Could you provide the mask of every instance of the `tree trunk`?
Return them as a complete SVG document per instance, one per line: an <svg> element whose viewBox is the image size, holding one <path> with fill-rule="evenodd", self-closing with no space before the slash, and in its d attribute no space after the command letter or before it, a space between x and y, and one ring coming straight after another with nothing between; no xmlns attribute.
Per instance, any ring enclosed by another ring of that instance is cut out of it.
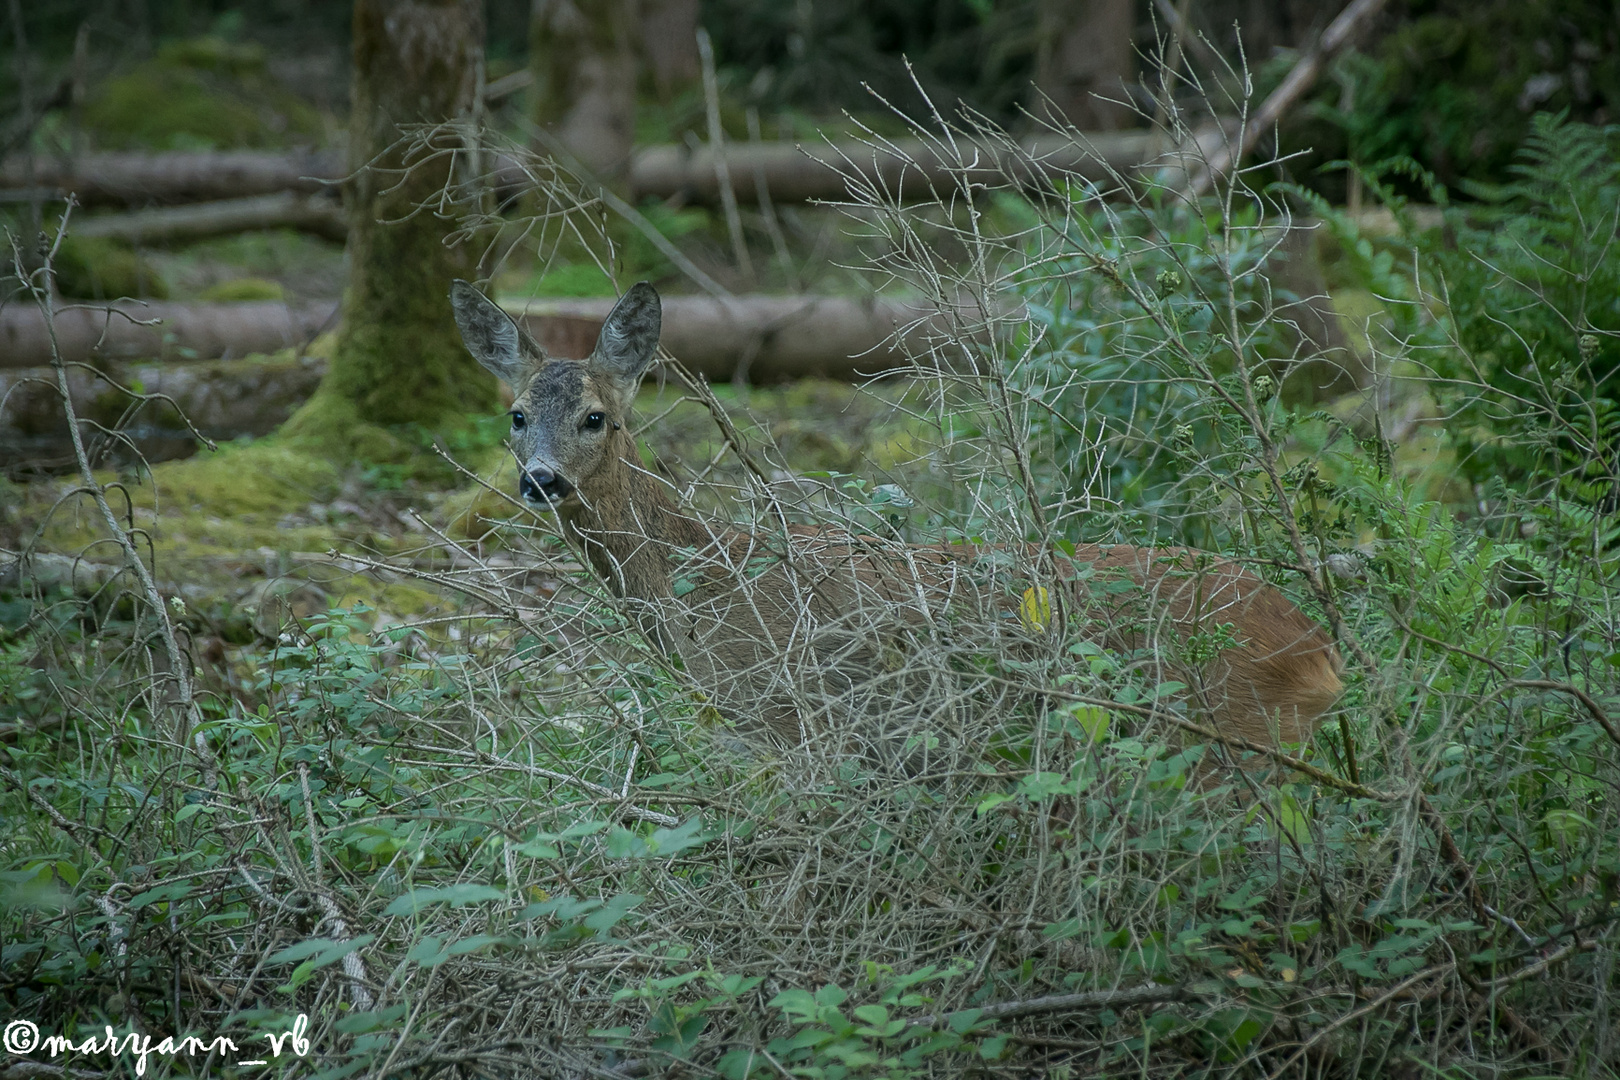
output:
<svg viewBox="0 0 1620 1080"><path fill-rule="evenodd" d="M635 0L533 0L530 29L530 63L534 72L535 122L555 134L572 155L601 178L618 186L627 172L634 135L636 78L635 31L637 10Z"/></svg>
<svg viewBox="0 0 1620 1080"><path fill-rule="evenodd" d="M434 424L450 416L493 407L497 388L461 345L447 296L451 279L475 277L475 260L469 247L444 244L453 226L430 209L451 180L453 155L443 151L425 161L402 142L401 125L444 122L473 116L482 80L483 4L478 0L356 0L353 17L353 66L350 159L354 173L346 188L350 226L348 244L349 273L340 332L329 371L316 398L288 424L294 433L332 438L343 424ZM454 137L440 151L460 146Z"/></svg>
<svg viewBox="0 0 1620 1080"><path fill-rule="evenodd" d="M1052 104L1037 99L1033 110L1039 117L1055 110L1054 119L1084 130L1115 130L1132 125L1136 113L1128 105L1126 86L1136 77L1133 41L1135 3L1131 0L1041 0L1040 48L1037 59L1036 90Z"/></svg>
<svg viewBox="0 0 1620 1080"><path fill-rule="evenodd" d="M653 88L660 100L668 101L680 91L699 80L700 63L696 40L700 3L696 0L641 0L640 41L641 51Z"/></svg>

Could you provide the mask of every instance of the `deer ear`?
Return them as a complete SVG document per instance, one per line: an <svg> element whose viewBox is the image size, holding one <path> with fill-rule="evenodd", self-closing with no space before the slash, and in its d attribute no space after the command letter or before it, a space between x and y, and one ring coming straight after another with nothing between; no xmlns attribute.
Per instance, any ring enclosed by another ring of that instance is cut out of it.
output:
<svg viewBox="0 0 1620 1080"><path fill-rule="evenodd" d="M452 284L450 296L456 322L466 347L479 363L494 374L515 392L521 391L523 382L543 355L532 339L498 306L467 281L456 279Z"/></svg>
<svg viewBox="0 0 1620 1080"><path fill-rule="evenodd" d="M661 301L654 287L644 281L632 286L615 306L604 322L590 361L593 370L609 377L622 397L631 398L654 358L661 330Z"/></svg>

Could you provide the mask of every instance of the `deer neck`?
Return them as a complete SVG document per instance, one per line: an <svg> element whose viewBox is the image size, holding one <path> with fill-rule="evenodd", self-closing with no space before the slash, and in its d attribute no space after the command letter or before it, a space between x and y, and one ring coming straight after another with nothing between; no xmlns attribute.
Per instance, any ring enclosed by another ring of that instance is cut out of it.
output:
<svg viewBox="0 0 1620 1080"><path fill-rule="evenodd" d="M566 537L584 552L593 569L618 596L653 601L671 597L671 564L681 548L706 547L716 539L704 524L680 511L659 482L639 466L633 440L625 433L610 465L578 487L578 499L560 513Z"/></svg>

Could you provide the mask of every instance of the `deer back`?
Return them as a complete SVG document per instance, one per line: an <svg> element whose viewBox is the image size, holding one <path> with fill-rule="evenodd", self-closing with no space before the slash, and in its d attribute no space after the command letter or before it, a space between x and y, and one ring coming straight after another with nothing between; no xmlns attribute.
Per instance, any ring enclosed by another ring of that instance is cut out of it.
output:
<svg viewBox="0 0 1620 1080"><path fill-rule="evenodd" d="M512 443L524 499L557 514L565 534L636 617L647 636L682 663L716 707L739 722L797 742L838 730L881 742L894 724L949 724L961 711L954 675L975 655L1039 652L1047 628L1018 617L1020 597L1030 588L1051 599L1058 623L1128 653L1155 683L1180 682L1190 706L1227 733L1266 743L1302 741L1340 693L1338 654L1321 628L1271 586L1237 563L1194 550L1092 545L1062 555L1031 546L913 545L830 529L790 526L754 532L712 527L676 507L663 481L642 469L628 425L630 405L656 350L660 321L659 296L646 282L631 288L608 316L590 358L551 359L500 309L462 281L451 290L456 317L470 351L514 390Z"/></svg>

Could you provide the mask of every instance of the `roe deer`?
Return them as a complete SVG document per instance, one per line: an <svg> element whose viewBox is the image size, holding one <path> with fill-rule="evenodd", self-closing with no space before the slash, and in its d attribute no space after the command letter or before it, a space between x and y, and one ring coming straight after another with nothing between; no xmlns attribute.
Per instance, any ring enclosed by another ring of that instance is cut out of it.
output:
<svg viewBox="0 0 1620 1080"><path fill-rule="evenodd" d="M1019 598L1052 597L1098 641L1128 649L1171 647L1212 627L1201 656L1160 658L1160 673L1187 684L1187 705L1222 732L1269 744L1304 741L1341 691L1338 653L1323 630L1276 590L1236 563L1191 550L1089 545L1063 556L1031 546L913 545L830 529L786 525L764 533L714 527L676 506L665 482L642 467L626 417L660 340L661 308L657 292L646 282L631 287L606 318L593 353L583 360L549 358L523 329L474 287L458 279L450 293L459 329L471 354L513 390L511 443L519 465L518 493L531 505L555 511L565 535L661 650L678 658L715 707L731 721L801 743L838 728L869 728L876 712L921 708L919 682L937 676L894 659L938 639L942 627L966 628L980 656L1020 636L1026 650L1043 628L1018 618ZM1022 594L1026 581L990 580L1019 559L1064 587ZM854 737L882 741L893 736L866 730ZM920 722L949 722L945 707Z"/></svg>

